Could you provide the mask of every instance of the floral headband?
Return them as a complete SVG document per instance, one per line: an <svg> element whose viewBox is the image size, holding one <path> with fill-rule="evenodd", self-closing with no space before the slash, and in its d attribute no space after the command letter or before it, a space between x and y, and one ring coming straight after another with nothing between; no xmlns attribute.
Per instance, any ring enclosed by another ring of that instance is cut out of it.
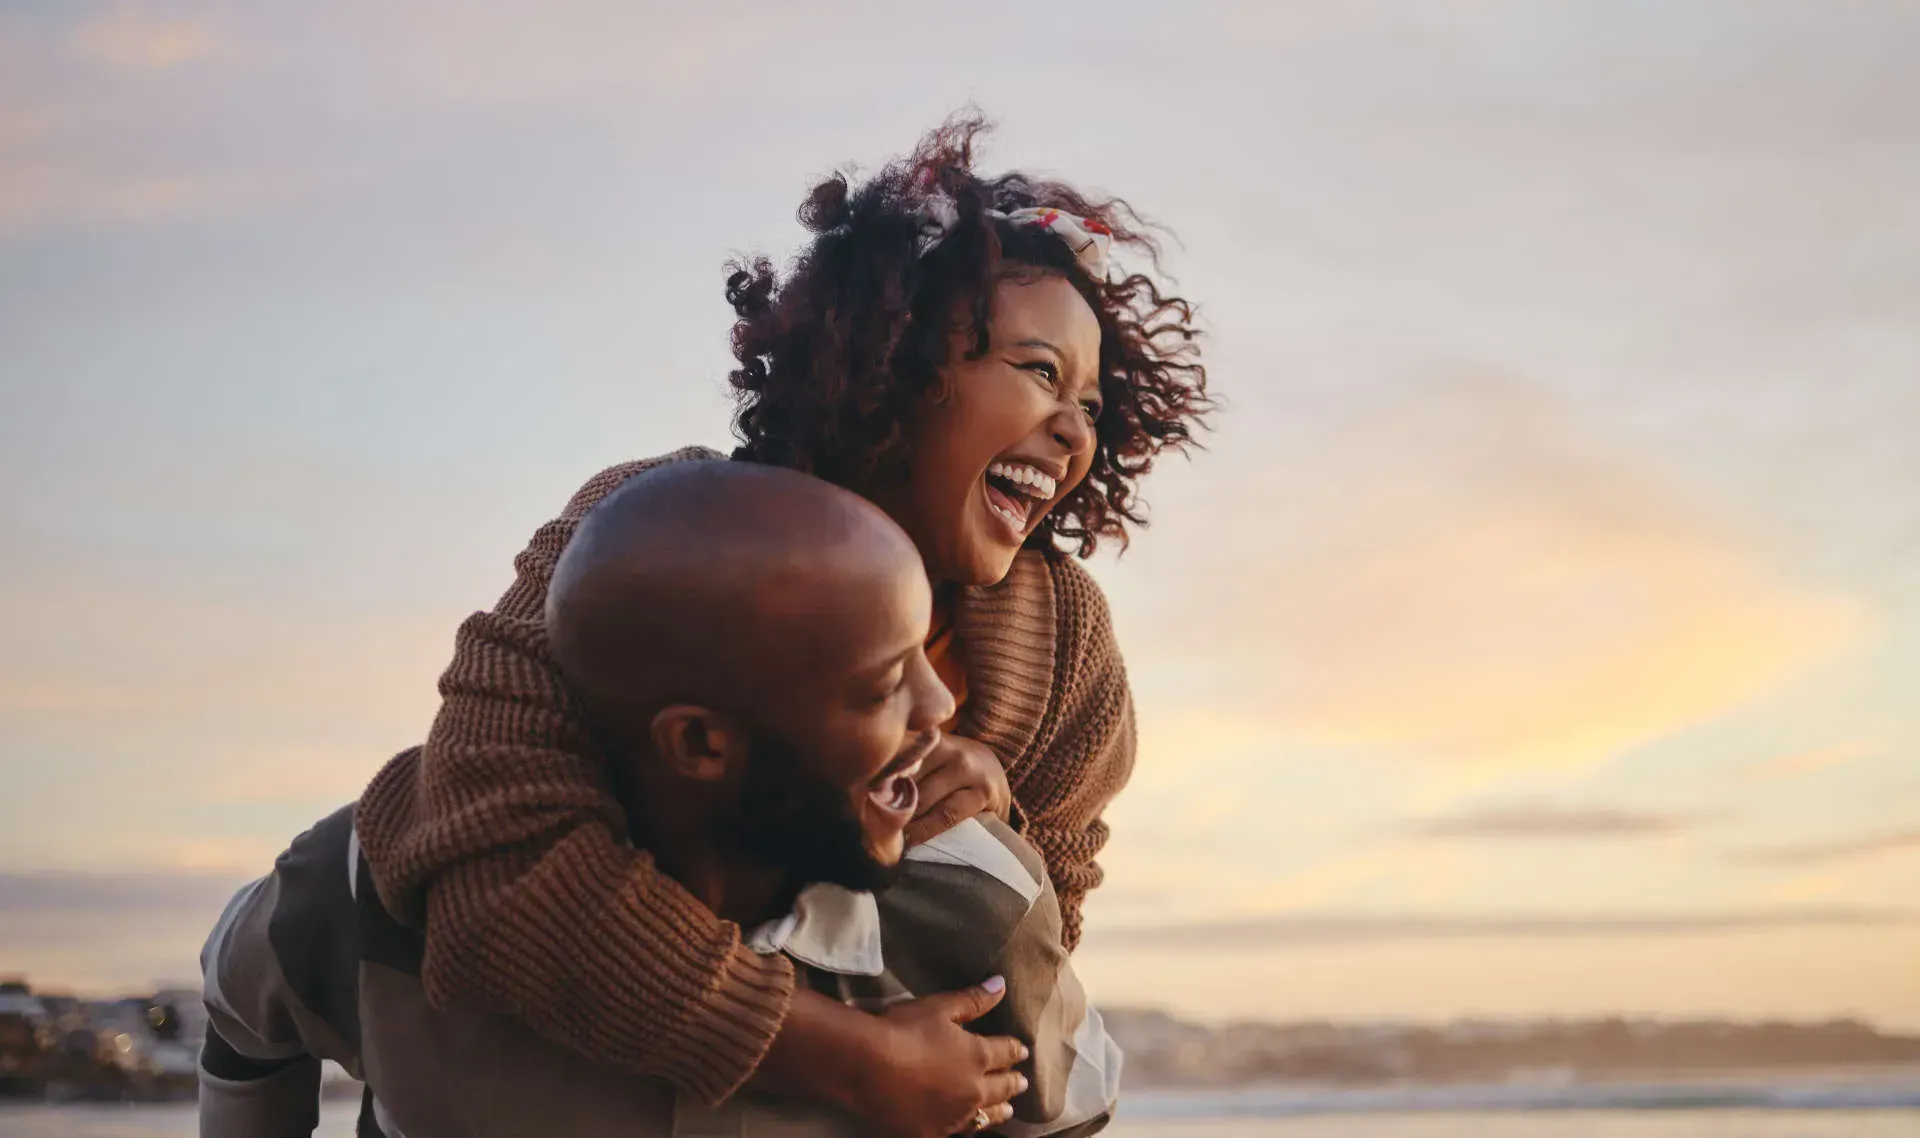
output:
<svg viewBox="0 0 1920 1138"><path fill-rule="evenodd" d="M1006 212L990 209L984 211L987 217L1005 221L1017 227L1045 229L1066 243L1083 269L1097 281L1106 281L1112 230L1096 219L1081 217L1048 207L1029 207ZM923 207L920 255L925 255L940 244L958 223L958 212L953 202L945 197L933 197Z"/></svg>

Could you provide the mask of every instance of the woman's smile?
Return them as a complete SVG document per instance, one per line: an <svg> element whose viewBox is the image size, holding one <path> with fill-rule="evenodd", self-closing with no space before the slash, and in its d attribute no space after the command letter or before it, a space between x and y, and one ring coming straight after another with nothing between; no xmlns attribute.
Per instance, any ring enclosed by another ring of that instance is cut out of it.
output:
<svg viewBox="0 0 1920 1138"><path fill-rule="evenodd" d="M1054 502L1059 481L1065 477L1065 471L1055 474L1030 461L1018 459L1002 459L991 464L980 482L987 508L1008 542L1018 547L1023 542Z"/></svg>

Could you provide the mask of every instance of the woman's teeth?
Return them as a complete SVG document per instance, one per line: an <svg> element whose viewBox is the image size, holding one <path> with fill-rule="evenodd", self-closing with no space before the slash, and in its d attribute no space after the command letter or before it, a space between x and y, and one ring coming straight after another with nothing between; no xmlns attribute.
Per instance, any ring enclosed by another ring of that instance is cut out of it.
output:
<svg viewBox="0 0 1920 1138"><path fill-rule="evenodd" d="M987 497L989 508L1016 536L1024 533L1029 515L1023 510L1017 509L997 487L990 487Z"/></svg>
<svg viewBox="0 0 1920 1138"><path fill-rule="evenodd" d="M1055 479L1050 475L1026 464L1001 461L992 464L987 471L987 498L990 509L1003 520L1016 538L1024 535L1035 512L1051 500L1056 488Z"/></svg>
<svg viewBox="0 0 1920 1138"><path fill-rule="evenodd" d="M1041 470L1025 464L1000 461L992 464L988 469L988 474L1014 484L1022 493L1039 500L1049 500L1055 495L1056 481L1052 476Z"/></svg>

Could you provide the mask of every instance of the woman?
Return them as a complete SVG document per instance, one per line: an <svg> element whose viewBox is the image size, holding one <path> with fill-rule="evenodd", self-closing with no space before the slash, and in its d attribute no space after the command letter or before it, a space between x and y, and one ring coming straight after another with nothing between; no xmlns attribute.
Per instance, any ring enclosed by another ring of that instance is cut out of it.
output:
<svg viewBox="0 0 1920 1138"><path fill-rule="evenodd" d="M1140 523L1135 486L1163 450L1184 446L1209 403L1190 307L1142 274L1108 276L1109 246L1157 251L1127 206L1017 174L984 181L972 172L972 148L985 123L963 116L927 136L914 153L852 190L841 175L816 186L799 213L815 238L783 282L765 260L735 266L726 290L735 312L736 459L799 468L870 497L915 539L940 600L928 651L961 705L939 754L924 767L916 841L987 809L1007 817L1044 856L1063 908L1067 948L1078 939L1080 902L1101 877L1093 859L1108 835L1099 815L1130 775L1134 743L1130 696L1100 591L1074 560ZM985 1098L981 1054L954 1024L969 997L918 1001L873 1018L800 990L785 959L759 956L630 845L589 734L546 652L541 618L548 576L580 516L625 479L655 463L716 455L695 449L607 471L588 484L517 560L518 578L494 610L467 620L441 687L444 702L425 747L399 756L367 788L356 825L385 903L426 928L425 982L434 1001L484 1001L596 1060L667 1080L712 1102L753 1076L758 1087L846 1107L884 1134L944 1134L1006 1111Z"/></svg>

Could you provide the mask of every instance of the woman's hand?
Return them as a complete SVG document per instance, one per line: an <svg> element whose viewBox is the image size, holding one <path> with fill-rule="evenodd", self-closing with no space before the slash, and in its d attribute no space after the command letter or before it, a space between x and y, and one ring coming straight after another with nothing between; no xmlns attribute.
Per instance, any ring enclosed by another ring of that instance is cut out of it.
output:
<svg viewBox="0 0 1920 1138"><path fill-rule="evenodd" d="M986 745L971 739L947 734L925 760L919 779L919 805L914 819L904 833L909 846L920 844L983 812L990 812L1004 821L1008 819L1012 801L1006 773L997 755Z"/></svg>
<svg viewBox="0 0 1920 1138"><path fill-rule="evenodd" d="M884 1134L931 1138L968 1132L1006 1122L1013 1116L1012 1099L1028 1089L1028 1077L1012 1068L1029 1058L1028 1047L1012 1037L982 1037L961 1027L992 1010L1004 993L1004 981L996 977L990 984L896 1004L881 1015L890 1036L884 1048L888 1068L865 1088L866 1117Z"/></svg>
<svg viewBox="0 0 1920 1138"><path fill-rule="evenodd" d="M940 1138L974 1131L983 1113L988 1126L1000 1125L1012 1117L1011 1100L1028 1089L1028 1078L1013 1068L1028 1059L1028 1047L1013 1037L975 1035L962 1026L989 1012L1004 996L1004 981L997 977L980 986L898 1003L877 1017L841 1004L803 987L796 990L791 1009L751 1084L765 1093L836 1105L858 1117L877 1138Z"/></svg>

